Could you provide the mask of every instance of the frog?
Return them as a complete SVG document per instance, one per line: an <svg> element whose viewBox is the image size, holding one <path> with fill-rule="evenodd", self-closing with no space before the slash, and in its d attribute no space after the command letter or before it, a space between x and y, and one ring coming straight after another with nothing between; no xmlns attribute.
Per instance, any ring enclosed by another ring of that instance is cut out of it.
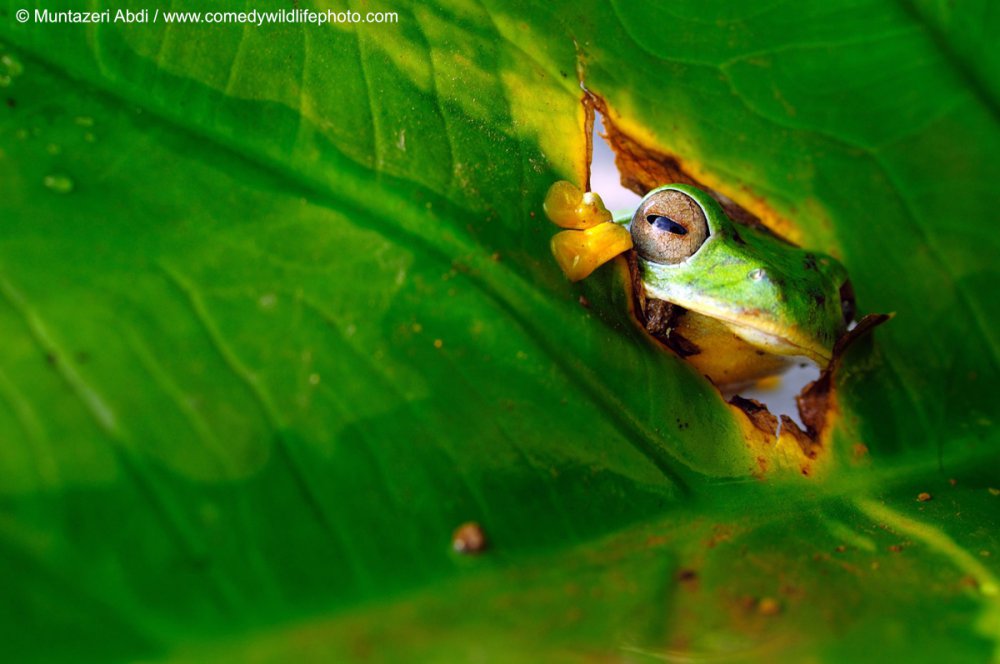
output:
<svg viewBox="0 0 1000 664"><path fill-rule="evenodd" d="M635 209L613 216L595 192L583 192L570 182L561 181L551 187L542 207L551 221L565 229L552 238L550 249L568 279L577 282L617 256L626 255L635 316L650 334L688 361L719 387L736 388L781 375L789 366L807 359L823 369L833 361L838 342L852 326L855 314L854 292L845 266L831 255L795 245L763 227L734 222L711 193L691 184L666 184L648 191Z"/></svg>

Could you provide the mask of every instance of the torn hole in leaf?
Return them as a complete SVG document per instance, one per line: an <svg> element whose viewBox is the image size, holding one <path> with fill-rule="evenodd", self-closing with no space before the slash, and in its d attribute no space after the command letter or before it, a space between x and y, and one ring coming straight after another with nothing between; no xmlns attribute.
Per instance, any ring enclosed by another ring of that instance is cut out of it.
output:
<svg viewBox="0 0 1000 664"><path fill-rule="evenodd" d="M780 455L798 466L804 476L812 473L811 463L821 452L831 410L835 409L834 376L844 351L852 343L889 318L883 315L871 315L865 317L837 343L832 361L825 367L820 367L805 358L794 358L791 368L776 376L736 389L719 389L723 396L744 422L748 440L756 440L758 447L783 448L794 452L781 451ZM727 197L700 182L684 170L680 159L645 147L619 129L609 119L604 101L581 84L588 121L589 188L597 191L614 215L635 209L645 193L663 184L680 183L693 185L711 194L736 223L752 227L789 244L793 244L754 214ZM634 253L628 252L634 318L648 333L682 357L689 357L700 352L697 346L681 338L658 334L657 330L667 330L682 309L667 302L646 299L638 274ZM789 231L790 223L783 220L777 226ZM766 460L759 458L761 472L766 471Z"/></svg>
<svg viewBox="0 0 1000 664"><path fill-rule="evenodd" d="M642 196L623 186L618 169L615 163L615 155L607 141L603 137L605 132L602 115L597 114L595 119L592 136L591 183L592 189L600 194L606 206L617 217L619 212L634 211L638 206Z"/></svg>

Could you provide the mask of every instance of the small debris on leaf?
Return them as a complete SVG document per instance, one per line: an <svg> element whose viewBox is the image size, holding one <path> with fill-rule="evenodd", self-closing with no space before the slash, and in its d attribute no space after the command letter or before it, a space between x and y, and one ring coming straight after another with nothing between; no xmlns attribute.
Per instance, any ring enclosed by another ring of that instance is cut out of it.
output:
<svg viewBox="0 0 1000 664"><path fill-rule="evenodd" d="M917 501L922 502L926 502L932 500L932 495L927 492L920 492L917 497Z"/></svg>
<svg viewBox="0 0 1000 664"><path fill-rule="evenodd" d="M452 538L453 549L457 552L462 554L473 555L479 554L487 548L488 544L485 534L480 525L475 522L468 522L459 526L455 531Z"/></svg>
<svg viewBox="0 0 1000 664"><path fill-rule="evenodd" d="M698 575L697 571L692 569L683 569L678 572L677 577L679 581L685 582L689 582L693 581L697 579Z"/></svg>
<svg viewBox="0 0 1000 664"><path fill-rule="evenodd" d="M958 481L954 478L950 478L948 481L951 486L956 486L957 482Z"/></svg>
<svg viewBox="0 0 1000 664"><path fill-rule="evenodd" d="M761 615L770 616L777 615L781 610L781 605L776 599L769 597L763 597L758 604L758 611Z"/></svg>
<svg viewBox="0 0 1000 664"><path fill-rule="evenodd" d="M591 307L591 303L589 301L584 295L580 295L578 299L579 304L585 308L589 308Z"/></svg>
<svg viewBox="0 0 1000 664"><path fill-rule="evenodd" d="M1000 489L995 488L993 487L989 487L988 490L991 495L996 496L1000 496Z"/></svg>
<svg viewBox="0 0 1000 664"><path fill-rule="evenodd" d="M964 587L970 588L976 590L980 587L977 579L973 576L967 575L960 579L959 584Z"/></svg>

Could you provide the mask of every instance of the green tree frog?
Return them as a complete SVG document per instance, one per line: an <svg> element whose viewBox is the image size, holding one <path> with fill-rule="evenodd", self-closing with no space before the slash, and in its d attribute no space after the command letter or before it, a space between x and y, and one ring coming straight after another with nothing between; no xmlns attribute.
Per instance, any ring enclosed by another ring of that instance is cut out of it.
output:
<svg viewBox="0 0 1000 664"><path fill-rule="evenodd" d="M552 252L568 278L578 281L617 255L627 252L637 316L651 333L687 359L719 386L732 386L778 374L798 357L807 357L824 368L831 362L835 342L843 335L854 316L854 298L845 268L833 257L794 246L765 230L734 223L712 196L694 186L671 183L648 192L634 212L614 219L594 192L583 193L569 182L558 182L549 190L544 208L551 221L566 229L552 238Z"/></svg>

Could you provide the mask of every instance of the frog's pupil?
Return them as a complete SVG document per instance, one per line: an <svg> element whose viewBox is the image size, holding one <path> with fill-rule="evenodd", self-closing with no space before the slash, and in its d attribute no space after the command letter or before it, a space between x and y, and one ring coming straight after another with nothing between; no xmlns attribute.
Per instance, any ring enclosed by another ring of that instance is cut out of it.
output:
<svg viewBox="0 0 1000 664"><path fill-rule="evenodd" d="M666 216L658 215L648 215L647 222L659 230L668 232L679 235L686 235L688 231L684 226Z"/></svg>

